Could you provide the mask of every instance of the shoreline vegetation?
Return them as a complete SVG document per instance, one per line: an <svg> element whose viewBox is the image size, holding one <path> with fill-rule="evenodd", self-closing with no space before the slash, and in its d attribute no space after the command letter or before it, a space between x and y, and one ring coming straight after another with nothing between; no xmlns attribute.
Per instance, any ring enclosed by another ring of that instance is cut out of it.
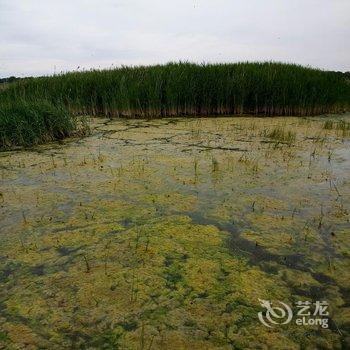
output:
<svg viewBox="0 0 350 350"><path fill-rule="evenodd" d="M205 64L183 63L179 62L162 65L125 67L101 70L77 71L51 76L13 80L0 89L0 119L1 133L0 148L8 148L14 146L27 146L69 136L75 129L74 116L81 115L136 118L154 118L184 116L242 115L247 114L261 116L300 116L319 115L327 113L342 113L349 109L350 101L350 81L344 73L326 71L290 64L269 62L261 63Z"/></svg>
<svg viewBox="0 0 350 350"><path fill-rule="evenodd" d="M26 102L20 100L11 104L0 106L0 149L6 150L14 148L17 146L28 147L38 144L49 142L56 140L61 140L71 135L78 130L76 120L62 104L56 106L49 102L44 100L33 102Z"/></svg>

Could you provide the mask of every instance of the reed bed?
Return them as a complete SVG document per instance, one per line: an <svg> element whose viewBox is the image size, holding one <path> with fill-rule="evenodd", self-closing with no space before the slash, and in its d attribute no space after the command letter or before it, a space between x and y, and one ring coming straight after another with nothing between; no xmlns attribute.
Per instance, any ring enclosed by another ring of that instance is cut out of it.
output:
<svg viewBox="0 0 350 350"><path fill-rule="evenodd" d="M0 103L22 99L33 102L43 98L54 104L66 106L70 112L76 115L102 115L110 117L138 117L145 118L190 115L197 116L238 114L273 115L314 115L326 113L338 113L348 109L350 102L350 82L342 74L303 67L298 65L268 62L264 63L204 64L180 63L162 65L127 67L103 70L77 71L57 75L16 81L0 92Z"/></svg>
<svg viewBox="0 0 350 350"><path fill-rule="evenodd" d="M9 149L18 146L30 146L41 143L62 139L70 135L76 128L75 120L64 106L56 106L49 102L44 100L39 100L35 102L29 102L17 100L13 103L0 105L0 149Z"/></svg>

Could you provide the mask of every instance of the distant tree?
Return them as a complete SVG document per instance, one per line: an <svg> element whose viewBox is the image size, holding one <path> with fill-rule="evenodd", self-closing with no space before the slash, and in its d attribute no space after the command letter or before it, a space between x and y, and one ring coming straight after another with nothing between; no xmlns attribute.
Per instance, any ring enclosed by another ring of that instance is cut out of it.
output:
<svg viewBox="0 0 350 350"><path fill-rule="evenodd" d="M14 76L9 76L11 77L4 78L0 78L0 83L10 83L15 81L19 79L21 79Z"/></svg>

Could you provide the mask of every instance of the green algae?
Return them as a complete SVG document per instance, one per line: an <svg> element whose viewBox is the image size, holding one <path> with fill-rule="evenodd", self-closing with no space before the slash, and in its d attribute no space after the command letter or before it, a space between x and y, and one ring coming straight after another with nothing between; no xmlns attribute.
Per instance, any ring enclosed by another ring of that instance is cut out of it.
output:
<svg viewBox="0 0 350 350"><path fill-rule="evenodd" d="M340 348L349 343L349 207L350 203L348 139L333 129L324 129L322 118L296 119L206 118L202 119L135 121L90 120L92 135L82 140L66 140L63 145L46 145L29 152L5 152L0 157L2 179L0 268L0 347L12 349L28 348L155 349L204 349L261 348L284 349L315 348ZM260 323L256 315L261 310L259 299L283 301L291 305L299 300L327 300L330 305L331 329L323 329L316 326L299 327L293 323L269 329ZM292 146L279 142L270 142L264 135L273 129L295 132Z"/></svg>

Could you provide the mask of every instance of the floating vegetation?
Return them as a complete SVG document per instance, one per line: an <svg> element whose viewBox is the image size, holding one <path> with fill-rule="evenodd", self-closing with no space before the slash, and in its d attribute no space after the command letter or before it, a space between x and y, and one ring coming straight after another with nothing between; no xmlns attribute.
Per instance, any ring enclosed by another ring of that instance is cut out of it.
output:
<svg viewBox="0 0 350 350"><path fill-rule="evenodd" d="M307 118L308 122L300 123L300 118L274 118L272 128L270 118L234 118L215 118L194 119L120 120L92 119L92 134L80 140L69 139L62 145L40 145L29 151L6 152L1 154L0 249L0 348L7 349L252 349L336 349L349 348L350 248L349 222L350 204L348 137L325 131L323 118ZM329 305L329 329L316 325L299 326L294 322L269 328L259 322L258 313L263 310L258 299L284 302L294 307L297 301L327 301ZM294 141L278 148L274 145L290 141L289 130ZM350 123L350 117L344 114L343 120ZM324 142L314 142L321 134Z"/></svg>

